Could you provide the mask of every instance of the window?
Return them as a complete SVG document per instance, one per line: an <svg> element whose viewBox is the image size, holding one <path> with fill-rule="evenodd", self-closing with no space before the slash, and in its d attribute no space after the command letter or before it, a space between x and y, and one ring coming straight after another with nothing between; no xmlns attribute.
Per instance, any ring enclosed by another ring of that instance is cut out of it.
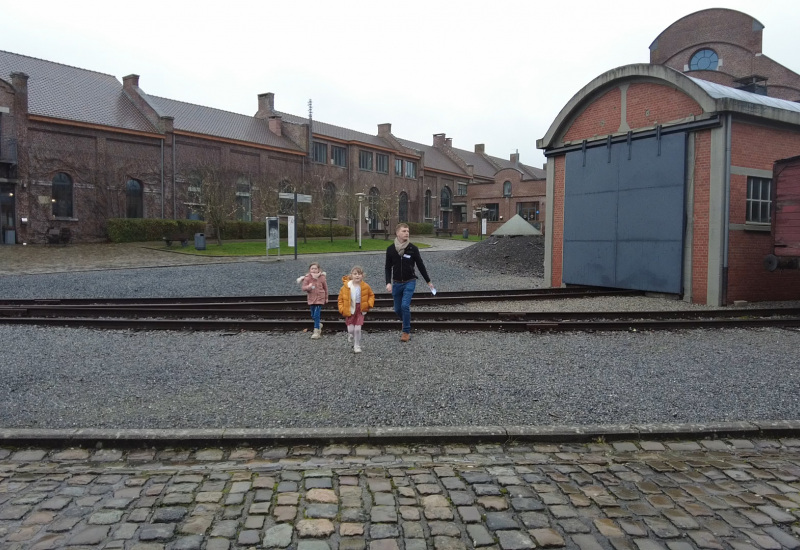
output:
<svg viewBox="0 0 800 550"><path fill-rule="evenodd" d="M329 219L335 219L337 215L336 200L336 186L331 182L329 182L324 185L323 194L323 217Z"/></svg>
<svg viewBox="0 0 800 550"><path fill-rule="evenodd" d="M430 190L425 191L424 206L424 218L431 218L431 203L432 195Z"/></svg>
<svg viewBox="0 0 800 550"><path fill-rule="evenodd" d="M126 218L143 218L143 188L140 181L133 179L129 179L126 184Z"/></svg>
<svg viewBox="0 0 800 550"><path fill-rule="evenodd" d="M204 218L202 192L202 181L200 177L196 175L189 176L187 192L187 219L196 220L203 220Z"/></svg>
<svg viewBox="0 0 800 550"><path fill-rule="evenodd" d="M452 193L448 187L444 187L441 191L440 208L443 209L447 209L451 208L451 199Z"/></svg>
<svg viewBox="0 0 800 550"><path fill-rule="evenodd" d="M455 222L467 222L466 208L462 205L458 206L453 206L453 218Z"/></svg>
<svg viewBox="0 0 800 550"><path fill-rule="evenodd" d="M409 203L408 196L406 192L401 192L399 196L399 200L398 211L399 222L408 223L408 211Z"/></svg>
<svg viewBox="0 0 800 550"><path fill-rule="evenodd" d="M60 172L53 178L52 185L52 215L55 217L64 217L69 218L73 217L73 183L71 177L65 173Z"/></svg>
<svg viewBox="0 0 800 550"><path fill-rule="evenodd" d="M746 220L747 223L754 223L767 224L771 222L771 192L772 182L770 178L748 177L747 184L747 190L746 209L747 207Z"/></svg>
<svg viewBox="0 0 800 550"><path fill-rule="evenodd" d="M370 151L365 151L361 150L359 153L359 167L361 170L372 171L373 169L373 153Z"/></svg>
<svg viewBox="0 0 800 550"><path fill-rule="evenodd" d="M467 196L467 185L468 184L459 182L457 185L457 195L460 196Z"/></svg>
<svg viewBox="0 0 800 550"><path fill-rule="evenodd" d="M503 184L503 196L506 197L511 197L512 193L511 189L512 185L510 181L505 181Z"/></svg>
<svg viewBox="0 0 800 550"><path fill-rule="evenodd" d="M499 203L492 203L484 205L487 210L485 214L485 218L489 221L498 221L499 213Z"/></svg>
<svg viewBox="0 0 800 550"><path fill-rule="evenodd" d="M539 221L539 201L535 202L517 203L517 213L524 219L530 222Z"/></svg>
<svg viewBox="0 0 800 550"><path fill-rule="evenodd" d="M388 155L378 153L376 156L376 171L380 173L388 174L389 168L389 159Z"/></svg>
<svg viewBox="0 0 800 550"><path fill-rule="evenodd" d="M395 176L402 176L403 174L403 160L401 159L396 159L395 162Z"/></svg>
<svg viewBox="0 0 800 550"><path fill-rule="evenodd" d="M716 52L710 49L701 49L692 56L689 66L690 70L717 70L719 62L718 56Z"/></svg>
<svg viewBox="0 0 800 550"><path fill-rule="evenodd" d="M236 220L248 222L252 221L251 198L251 184L247 178L242 177L237 180L236 189Z"/></svg>
<svg viewBox="0 0 800 550"><path fill-rule="evenodd" d="M346 167L347 163L346 147L332 146L331 157L334 165L341 167Z"/></svg>
<svg viewBox="0 0 800 550"><path fill-rule="evenodd" d="M417 167L416 162L412 161L406 161L406 169L405 176L408 178L417 178Z"/></svg>
<svg viewBox="0 0 800 550"><path fill-rule="evenodd" d="M369 229L374 230L379 229L381 200L380 202L380 190L373 186L369 191L368 198L368 207Z"/></svg>
<svg viewBox="0 0 800 550"><path fill-rule="evenodd" d="M312 159L314 162L327 164L327 144L318 142L313 142Z"/></svg>

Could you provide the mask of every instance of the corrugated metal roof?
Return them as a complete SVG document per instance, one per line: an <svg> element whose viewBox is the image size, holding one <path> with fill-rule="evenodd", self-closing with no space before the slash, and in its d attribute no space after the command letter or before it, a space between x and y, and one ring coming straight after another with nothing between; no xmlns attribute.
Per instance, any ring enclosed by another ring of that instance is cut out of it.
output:
<svg viewBox="0 0 800 550"><path fill-rule="evenodd" d="M737 89L711 82L691 77L688 77L705 91L714 99L732 99L748 103L761 105L778 109L796 112L800 112L800 103L762 95Z"/></svg>
<svg viewBox="0 0 800 550"><path fill-rule="evenodd" d="M156 129L123 93L122 84L113 76L4 51L0 51L0 78L11 82L11 73L20 72L28 75L28 95L29 113L44 116L86 123L154 133Z"/></svg>
<svg viewBox="0 0 800 550"><path fill-rule="evenodd" d="M267 120L207 107L156 96L148 95L149 99L159 112L166 116L174 117L174 128L178 130L229 139L254 143L279 148L300 151L298 146L286 138L277 135L270 131Z"/></svg>

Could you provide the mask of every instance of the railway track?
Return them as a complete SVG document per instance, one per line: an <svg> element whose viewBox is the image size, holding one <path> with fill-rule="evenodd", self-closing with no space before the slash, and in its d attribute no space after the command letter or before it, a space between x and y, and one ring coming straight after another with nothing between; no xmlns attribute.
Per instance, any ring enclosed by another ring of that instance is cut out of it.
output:
<svg viewBox="0 0 800 550"><path fill-rule="evenodd" d="M95 299L35 300L0 300L0 324L88 327L100 329L153 330L274 331L297 331L309 328L310 324L306 302L303 296L254 297L102 300ZM530 332L558 331L669 330L708 328L800 327L800 308L782 309L740 309L673 311L548 312L429 310L415 310L413 314L415 329L426 330ZM642 294L637 292L603 289L537 289L513 291L479 291L415 296L415 305L452 305L485 300L493 304L498 301L580 298L599 296ZM398 321L391 308L392 298L385 294L376 297L376 308L368 314L369 330L397 330ZM331 303L321 314L329 329L344 329L343 320Z"/></svg>

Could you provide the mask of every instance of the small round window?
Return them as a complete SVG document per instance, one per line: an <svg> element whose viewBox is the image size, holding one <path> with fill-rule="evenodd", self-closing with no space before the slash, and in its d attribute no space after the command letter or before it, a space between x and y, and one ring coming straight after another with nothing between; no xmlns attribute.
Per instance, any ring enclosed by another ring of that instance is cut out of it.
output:
<svg viewBox="0 0 800 550"><path fill-rule="evenodd" d="M690 70L716 70L718 66L719 58L716 52L710 49L703 49L696 52L692 57L689 66Z"/></svg>

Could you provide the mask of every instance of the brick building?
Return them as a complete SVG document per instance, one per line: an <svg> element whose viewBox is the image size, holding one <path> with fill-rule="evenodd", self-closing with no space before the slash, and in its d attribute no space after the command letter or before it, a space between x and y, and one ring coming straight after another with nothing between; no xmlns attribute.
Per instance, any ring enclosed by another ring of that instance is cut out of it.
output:
<svg viewBox="0 0 800 550"><path fill-rule="evenodd" d="M673 23L658 36L650 46L650 62L667 66L693 77L744 90L792 101L800 101L800 75L775 61L762 52L763 25L753 17L735 10L715 8L695 12Z"/></svg>
<svg viewBox="0 0 800 550"><path fill-rule="evenodd" d="M547 204L545 277L550 285L585 284L671 293L695 303L721 305L740 300L754 301L800 299L800 270L766 271L761 262L774 249L770 223L773 165L777 160L800 155L800 103L776 96L791 97L797 86L779 75L797 75L760 55L761 26L749 16L729 10L706 10L684 18L664 31L651 47L653 63L623 66L598 76L572 97L537 145L547 155ZM743 77L734 59L746 57L743 44L749 44L751 58L769 61L758 68L768 76L768 85L757 93L719 84ZM704 79L696 78L697 70L682 70L698 51L714 49L729 72L701 70Z"/></svg>
<svg viewBox="0 0 800 550"><path fill-rule="evenodd" d="M139 85L139 75L125 76L121 83L113 76L7 52L0 52L0 215L2 243L42 242L49 228L69 228L74 241L101 241L107 238L106 225L109 218L203 219L211 197L228 208L230 219L254 221L291 211L278 197L278 192L293 191L312 195L312 205L304 215L313 224L333 219L334 223L353 225L359 211L356 193L365 193L370 230L392 229L397 221L430 222L447 229L470 225L475 209L487 208L487 215L499 218L519 209L535 220L533 212L544 199L544 171L520 164L516 153L506 160L486 155L481 144L473 152L454 148L444 134L435 134L432 145L419 144L393 136L390 124L380 124L376 136L278 111L273 93L258 94L255 115L249 116L149 95ZM471 189L481 189L473 200Z"/></svg>

